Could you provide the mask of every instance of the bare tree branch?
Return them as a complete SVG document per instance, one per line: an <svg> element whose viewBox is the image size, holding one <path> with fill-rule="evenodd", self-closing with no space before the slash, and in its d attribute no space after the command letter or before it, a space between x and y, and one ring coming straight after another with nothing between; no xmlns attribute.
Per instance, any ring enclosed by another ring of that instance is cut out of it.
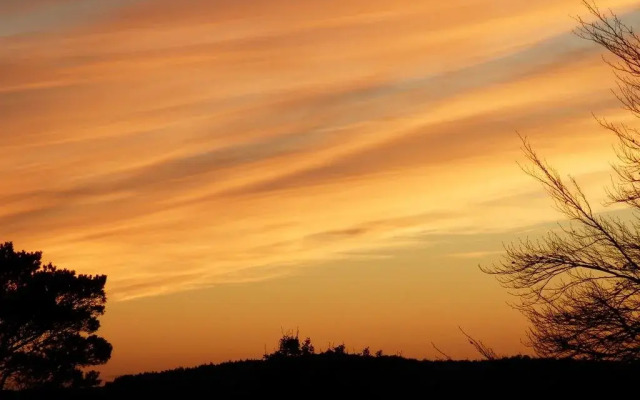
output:
<svg viewBox="0 0 640 400"><path fill-rule="evenodd" d="M522 169L541 183L561 213L568 218L569 223L537 240L523 239L516 243L505 246L506 254L500 263L481 269L485 272L496 275L501 284L519 299L514 306L525 314L532 324L528 334L528 342L540 356L567 357L608 360L629 360L640 359L640 219L625 221L596 214L574 178L563 180L560 174L539 157L528 140L521 136L523 151L529 163ZM577 35L601 45L615 57L614 61L605 60L613 69L618 81L617 96L625 109L640 118L640 38L611 11L603 12L593 2L583 1L592 18L588 20L578 17ZM608 192L609 204L623 204L635 211L640 210L640 135L636 129L596 118L600 125L615 135L619 141L616 150L618 161L612 167L618 179Z"/></svg>

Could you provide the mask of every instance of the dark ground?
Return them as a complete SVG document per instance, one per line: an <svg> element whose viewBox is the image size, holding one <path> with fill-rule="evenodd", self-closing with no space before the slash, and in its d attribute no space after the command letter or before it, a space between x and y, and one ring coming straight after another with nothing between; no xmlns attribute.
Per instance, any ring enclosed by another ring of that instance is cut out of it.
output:
<svg viewBox="0 0 640 400"><path fill-rule="evenodd" d="M264 397L279 399L288 398L364 397L369 398L423 398L468 395L508 396L512 398L527 398L533 395L555 398L562 395L572 399L581 394L589 398L597 392L606 393L606 399L617 393L629 393L624 398L637 398L640 379L640 363L587 362L583 361L534 359L518 357L489 361L422 361L394 356L370 357L345 354L320 354L300 357L285 357L278 359L240 361L153 373L123 376L100 388L82 390L49 392L0 393L0 399L139 399L173 398L198 399Z"/></svg>

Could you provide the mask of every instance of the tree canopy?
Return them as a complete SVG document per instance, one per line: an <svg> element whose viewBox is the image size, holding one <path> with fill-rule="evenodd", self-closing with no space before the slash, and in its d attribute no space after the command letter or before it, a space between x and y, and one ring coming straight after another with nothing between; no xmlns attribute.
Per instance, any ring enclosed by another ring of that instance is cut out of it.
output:
<svg viewBox="0 0 640 400"><path fill-rule="evenodd" d="M501 263L482 269L486 272L497 275L500 282L518 296L519 300L515 306L527 316L532 324L529 333L530 343L539 355L604 360L640 360L640 216L634 213L630 219L617 218L595 212L584 193L572 177L567 181L538 155L527 140L523 139L523 149L532 166L525 170L541 182L559 210L570 220L570 225L562 225L560 231L552 231L540 240L526 239L506 247L506 256ZM584 2L593 17L589 20L579 18L578 35L601 45L616 58L607 62L614 70L619 82L618 98L626 109L634 115L640 118L640 38L614 14L601 12L593 3ZM618 163L613 167L619 181L608 193L611 204L625 204L635 211L640 210L640 132L632 127L599 120L602 126L615 134L618 140Z"/></svg>
<svg viewBox="0 0 640 400"><path fill-rule="evenodd" d="M18 389L44 387L91 386L99 383L98 373L94 371L83 372L84 367L106 363L111 356L112 346L104 338L94 335L101 325L98 319L105 311L106 296L104 290L106 275L77 275L74 270L60 269L52 264L42 264L40 252L15 251L11 242L0 244L0 389Z"/></svg>

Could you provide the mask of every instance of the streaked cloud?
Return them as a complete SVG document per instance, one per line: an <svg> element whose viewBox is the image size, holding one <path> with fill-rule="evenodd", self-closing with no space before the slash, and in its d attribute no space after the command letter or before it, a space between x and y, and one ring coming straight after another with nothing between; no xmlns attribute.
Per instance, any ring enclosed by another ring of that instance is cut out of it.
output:
<svg viewBox="0 0 640 400"><path fill-rule="evenodd" d="M41 33L55 30L68 29L94 20L123 6L134 4L139 0L115 0L111 1L91 0L74 0L60 1L30 0L28 4L19 0L5 0L0 7L0 38L4 36L14 36L35 33Z"/></svg>
<svg viewBox="0 0 640 400"><path fill-rule="evenodd" d="M54 262L86 272L108 274L110 296L121 300L189 290L220 284L263 280L283 276L304 265L380 253L381 249L411 248L428 234L504 232L557 218L537 187L521 173L514 161L521 159L515 129L523 133L560 169L578 174L595 194L606 181L612 141L594 122L590 113L626 119L608 90L614 83L598 48L570 33L576 23L567 15L581 12L575 1L393 1L144 1L122 0L117 2L37 1L28 6L11 1L0 6L0 169L0 238L27 249L42 249ZM632 21L640 20L634 1L606 1Z"/></svg>

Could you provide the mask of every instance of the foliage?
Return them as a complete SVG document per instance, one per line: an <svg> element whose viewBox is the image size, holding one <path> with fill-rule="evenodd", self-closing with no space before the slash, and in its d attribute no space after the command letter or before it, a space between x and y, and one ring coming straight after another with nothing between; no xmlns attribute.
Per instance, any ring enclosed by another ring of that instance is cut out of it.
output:
<svg viewBox="0 0 640 400"><path fill-rule="evenodd" d="M330 347L325 351L325 354L344 355L347 354L346 347L344 344L341 344L336 346Z"/></svg>
<svg viewBox="0 0 640 400"><path fill-rule="evenodd" d="M267 360L305 356L310 356L315 354L315 347L312 343L310 338L308 337L301 343L299 337L299 331L294 335L291 330L283 334L278 343L278 349L270 354L266 354L262 357ZM341 344L333 347L329 346L326 351L319 354L326 354L343 355L347 354L346 348L344 344ZM364 350L368 351L368 347Z"/></svg>
<svg viewBox="0 0 640 400"><path fill-rule="evenodd" d="M311 355L315 353L315 348L313 344L312 345L311 340L308 336L304 341L301 348L301 354L304 356Z"/></svg>
<svg viewBox="0 0 640 400"><path fill-rule="evenodd" d="M533 167L524 169L542 184L559 209L572 222L559 232L549 232L543 239L536 241L527 239L506 247L506 258L501 263L482 270L497 275L500 282L520 298L516 306L528 317L532 326L529 332L530 343L540 356L569 357L603 360L640 360L640 223L637 213L628 221L595 213L583 192L572 177L566 183L557 172L536 154L529 142L523 138L523 150ZM640 38L613 13L605 14L593 4L584 2L595 20L589 22L579 18L578 35L601 45L617 58L616 62L608 61L615 71L619 84L618 98L633 115L640 118ZM615 134L618 140L618 164L613 167L620 181L608 194L611 204L625 204L635 211L640 210L640 133L631 127L600 120L601 125Z"/></svg>
<svg viewBox="0 0 640 400"><path fill-rule="evenodd" d="M614 396L617 390L628 389L622 382L633 382L640 370L639 363L597 362L529 358L525 356L479 361L441 361L419 360L394 356L368 357L358 354L337 355L325 352L305 357L289 357L267 360L247 360L168 371L119 377L112 383L108 383L102 392L106 399L175 397L190 398L230 398L269 397L286 398L311 397L397 398L430 397L457 398L466 393L476 396L499 394L512 397L526 397L535 393L541 395L570 393L572 398L582 394L591 394L594 390L606 388L608 396Z"/></svg>
<svg viewBox="0 0 640 400"><path fill-rule="evenodd" d="M37 387L90 386L100 383L96 371L83 372L81 368L104 363L110 358L112 347L106 340L94 334L100 326L98 317L104 313L106 298L104 290L106 276L77 275L74 271L56 268L52 263L42 265L40 252L15 252L11 241L0 245L0 388L24 389Z"/></svg>

